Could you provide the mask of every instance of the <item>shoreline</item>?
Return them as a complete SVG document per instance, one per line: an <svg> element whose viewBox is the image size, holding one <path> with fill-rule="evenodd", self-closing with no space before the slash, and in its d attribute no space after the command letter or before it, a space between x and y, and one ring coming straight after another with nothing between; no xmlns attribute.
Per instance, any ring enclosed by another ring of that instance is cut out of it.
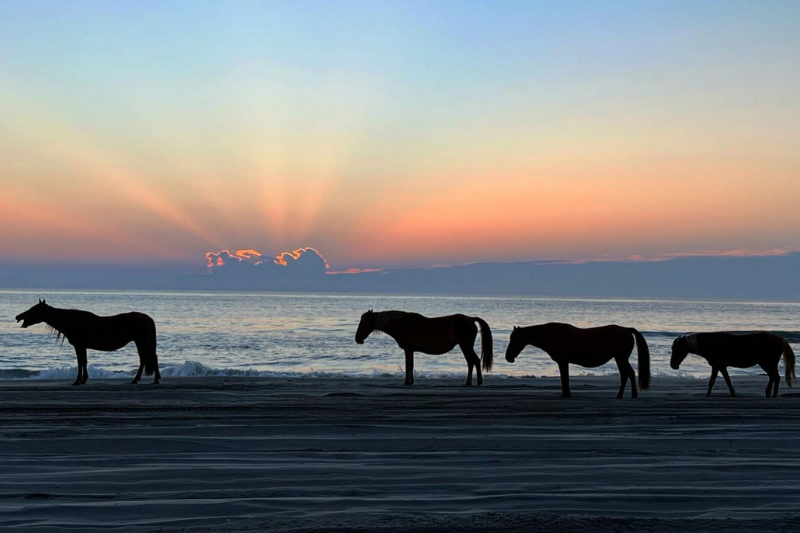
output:
<svg viewBox="0 0 800 533"><path fill-rule="evenodd" d="M426 379L409 388L396 378L318 378L198 377L165 379L159 386L99 379L77 388L65 380L0 380L0 529L50 531L121 528L127 531L201 531L220 527L234 531L521 531L535 529L553 531L703 530L711 526L721 531L788 529L800 511L796 449L800 428L800 390L781 386L781 398L765 399L766 377L735 377L738 397L730 398L723 386L708 400L704 380L663 378L636 400L614 400L619 381L611 377L573 377L573 399L561 400L559 378L514 378L475 388L463 388L461 379Z"/></svg>

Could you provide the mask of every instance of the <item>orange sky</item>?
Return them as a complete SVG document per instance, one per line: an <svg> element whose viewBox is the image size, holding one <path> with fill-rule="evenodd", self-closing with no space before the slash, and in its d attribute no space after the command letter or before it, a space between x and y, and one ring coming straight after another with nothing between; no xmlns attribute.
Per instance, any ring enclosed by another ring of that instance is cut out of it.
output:
<svg viewBox="0 0 800 533"><path fill-rule="evenodd" d="M673 254L800 248L800 100L800 37L785 20L794 13L731 5L726 11L701 2L693 13L681 13L658 1L646 7L585 4L586 14L545 2L538 10L513 2L496 11L477 4L441 8L441 19L400 4L353 4L335 19L308 20L290 8L251 8L253 13L199 13L212 8L187 4L180 19L107 11L103 15L53 3L48 12L20 6L0 24L0 239L4 260L64 262L203 262L206 251L256 249L269 256L308 245L319 249L334 269L553 258L662 257ZM113 32L115 16L126 21L126 32Z"/></svg>

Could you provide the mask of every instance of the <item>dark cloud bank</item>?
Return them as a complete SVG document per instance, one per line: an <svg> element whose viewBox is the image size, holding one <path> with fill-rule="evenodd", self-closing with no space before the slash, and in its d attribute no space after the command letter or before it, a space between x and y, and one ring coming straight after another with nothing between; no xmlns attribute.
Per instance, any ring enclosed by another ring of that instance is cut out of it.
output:
<svg viewBox="0 0 800 533"><path fill-rule="evenodd" d="M65 265L0 264L0 288L67 289L285 291L364 292L426 294L474 294L608 297L680 297L800 300L800 253L772 256L742 257L686 257L663 261L562 263L550 262L488 263L425 269L401 269L350 274L326 274L326 261L312 249L304 253L265 259L259 256L236 257L228 251L223 264L207 268L203 265L167 264L156 266Z"/></svg>

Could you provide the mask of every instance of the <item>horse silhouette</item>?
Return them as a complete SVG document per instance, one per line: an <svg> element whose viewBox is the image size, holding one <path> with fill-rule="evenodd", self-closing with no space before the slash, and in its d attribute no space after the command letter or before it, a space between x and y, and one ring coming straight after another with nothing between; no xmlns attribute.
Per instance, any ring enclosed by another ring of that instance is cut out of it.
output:
<svg viewBox="0 0 800 533"><path fill-rule="evenodd" d="M628 360L632 353L635 338L638 352L639 386L642 390L648 390L650 383L649 349L643 336L636 329L614 325L582 329L569 324L555 323L520 328L514 327L506 352L506 360L512 364L526 346L531 345L544 351L558 364L562 387L562 399L571 397L569 382L569 363L590 368L598 367L614 359L619 369L621 384L617 398L623 398L627 382L630 379L632 399L638 397L635 381L636 375Z"/></svg>
<svg viewBox="0 0 800 533"><path fill-rule="evenodd" d="M88 380L87 359L87 349L103 351L117 351L133 341L136 345L140 362L138 371L131 383L135 384L140 381L143 369L147 376L155 374L154 383L158 385L160 378L156 349L156 327L152 318L143 313L133 312L110 316L102 317L86 311L55 308L47 304L45 300L40 301L28 310L16 316L16 322L22 321L22 329L44 322L49 328L57 333L57 338L64 338L75 348L78 364L78 375L73 385L85 384Z"/></svg>
<svg viewBox="0 0 800 533"><path fill-rule="evenodd" d="M491 331L487 323L479 317L471 317L460 314L431 318L419 314L400 311L374 312L370 310L362 315L355 337L356 343L362 344L373 331L383 332L393 338L405 353L405 361L406 371L404 385L410 386L414 384L414 352L420 352L432 355L441 355L453 350L455 346L459 346L466 360L468 367L468 374L465 386L472 386L473 368L477 369L477 384L481 385L483 380L480 364L486 372L491 370L493 362L493 345ZM479 325L481 336L481 359L475 354L474 345L477 334L476 321Z"/></svg>
<svg viewBox="0 0 800 533"><path fill-rule="evenodd" d="M732 396L737 396L726 367L743 368L759 366L768 374L769 380L766 390L766 397L777 397L780 380L778 364L783 355L785 364L785 378L788 386L792 387L795 376L795 356L788 342L781 337L767 332L741 333L728 332L718 332L714 333L697 333L680 336L673 341L670 365L673 369L678 370L681 363L690 352L706 359L712 369L706 396L710 398L718 373L722 374Z"/></svg>

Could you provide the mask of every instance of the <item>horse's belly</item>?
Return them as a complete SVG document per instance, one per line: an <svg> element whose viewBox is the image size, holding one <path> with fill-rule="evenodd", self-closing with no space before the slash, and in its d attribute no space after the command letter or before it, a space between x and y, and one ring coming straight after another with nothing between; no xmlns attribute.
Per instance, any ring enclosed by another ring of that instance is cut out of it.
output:
<svg viewBox="0 0 800 533"><path fill-rule="evenodd" d="M761 359L753 357L754 358L742 358L735 361L729 364L728 366L736 368L750 368L759 365Z"/></svg>
<svg viewBox="0 0 800 533"><path fill-rule="evenodd" d="M606 358L602 356L594 355L580 355L574 356L574 355L569 358L569 363L575 365L581 366L587 368L596 368L601 366L608 362L610 358Z"/></svg>
<svg viewBox="0 0 800 533"><path fill-rule="evenodd" d="M97 340L87 343L86 348L99 351L115 351L120 349L126 346L131 341L127 340L124 341L120 340Z"/></svg>
<svg viewBox="0 0 800 533"><path fill-rule="evenodd" d="M451 351L454 347L452 346L448 347L444 346L432 347L429 346L415 351L418 351L430 355L443 355Z"/></svg>

